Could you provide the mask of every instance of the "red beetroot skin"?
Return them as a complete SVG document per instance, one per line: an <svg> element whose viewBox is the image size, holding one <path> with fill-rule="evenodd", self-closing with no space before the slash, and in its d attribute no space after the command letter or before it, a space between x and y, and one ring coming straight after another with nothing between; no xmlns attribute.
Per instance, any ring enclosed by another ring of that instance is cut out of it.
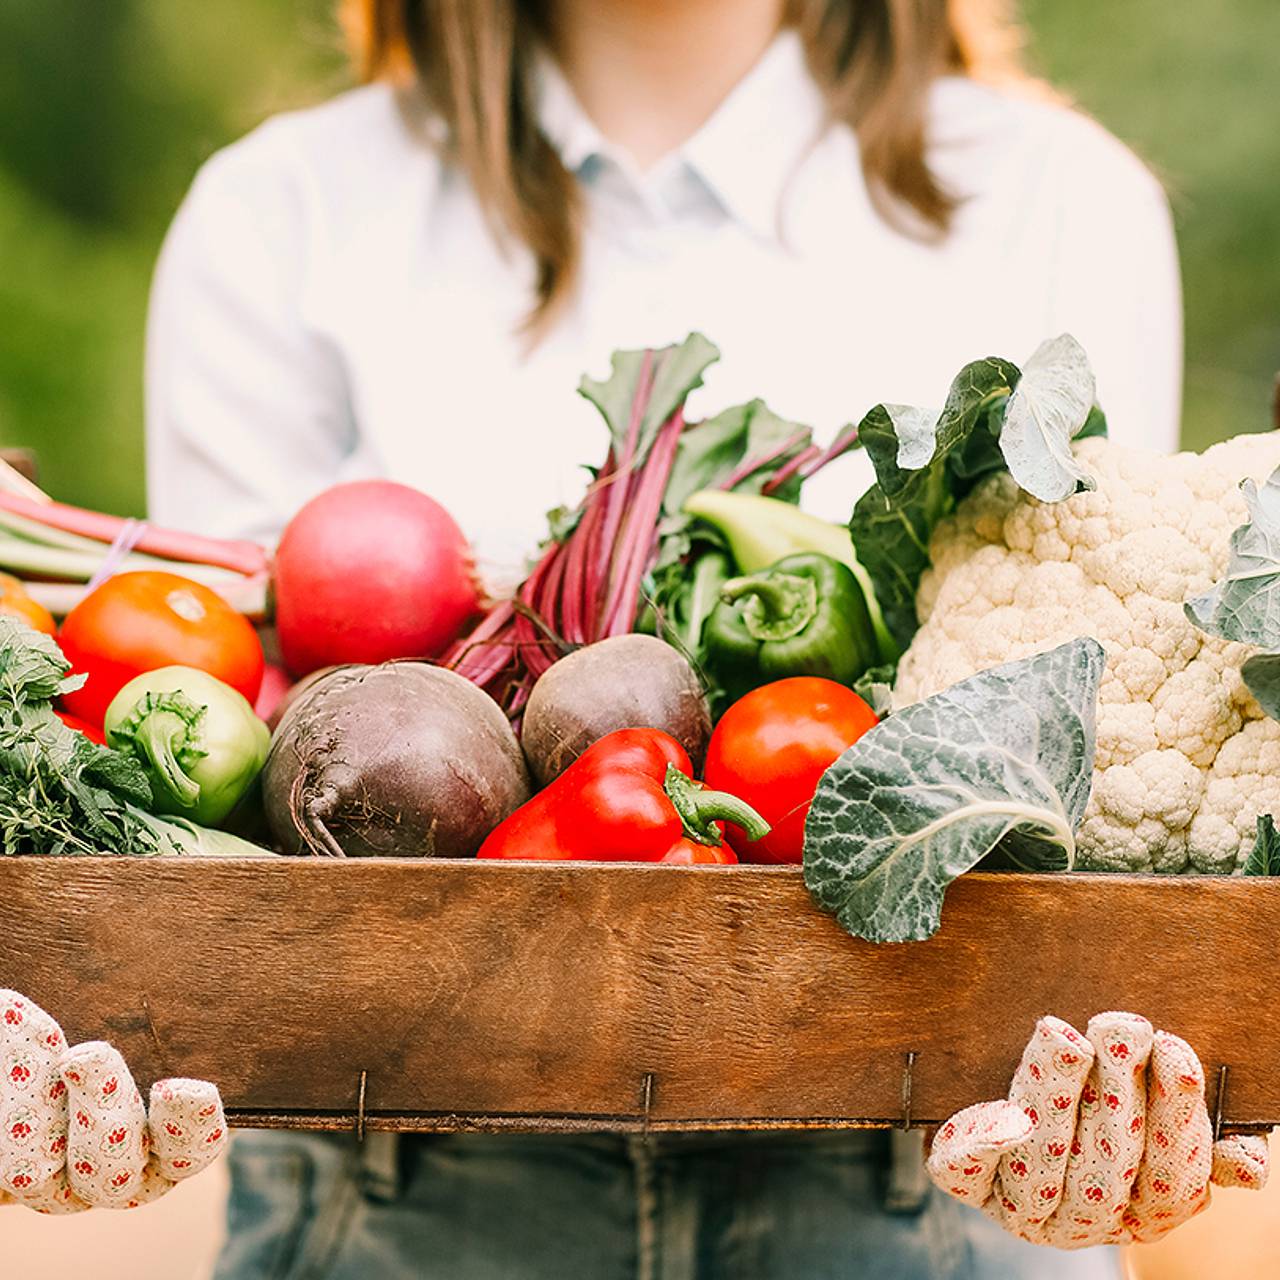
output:
<svg viewBox="0 0 1280 1280"><path fill-rule="evenodd" d="M333 487L306 504L286 527L276 554L274 572L276 626L285 665L296 678L323 666L348 663L376 663L396 658L431 658L442 652L481 606L470 549L460 528L443 507L422 492L390 481L359 481Z"/></svg>

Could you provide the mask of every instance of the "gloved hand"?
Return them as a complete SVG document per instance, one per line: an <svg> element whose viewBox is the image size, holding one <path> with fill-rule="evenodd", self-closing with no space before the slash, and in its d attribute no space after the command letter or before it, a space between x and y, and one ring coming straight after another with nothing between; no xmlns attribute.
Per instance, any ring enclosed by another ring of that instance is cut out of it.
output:
<svg viewBox="0 0 1280 1280"><path fill-rule="evenodd" d="M204 1081L177 1079L156 1081L150 1093L150 1123L137 1087L120 1053L105 1042L88 1042L69 1049L60 1027L45 1011L15 991L0 989L0 1204L15 1201L44 1213L73 1213L92 1207L130 1208L160 1197L178 1182L206 1168L226 1146L226 1125L217 1087Z"/></svg>
<svg viewBox="0 0 1280 1280"><path fill-rule="evenodd" d="M942 1190L978 1207L1012 1233L1032 1242L1064 1248L1154 1240L1207 1207L1210 1184L1262 1188L1268 1173L1267 1140L1257 1136L1231 1136L1214 1143L1201 1064L1188 1043L1133 1014L1108 1011L1091 1019L1085 1037L1059 1018L1041 1018L1014 1077L1007 1101L981 1103L960 1112L939 1128L928 1161L929 1174Z"/></svg>

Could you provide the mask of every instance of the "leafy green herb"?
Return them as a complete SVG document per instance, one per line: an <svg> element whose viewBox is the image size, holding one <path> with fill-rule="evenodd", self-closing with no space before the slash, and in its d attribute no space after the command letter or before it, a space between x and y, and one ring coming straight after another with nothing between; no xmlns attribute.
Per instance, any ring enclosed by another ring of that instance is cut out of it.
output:
<svg viewBox="0 0 1280 1280"><path fill-rule="evenodd" d="M1248 521L1234 530L1231 536L1227 576L1208 592L1183 604L1186 616L1203 631L1218 638L1280 650L1280 468L1276 469L1260 490L1251 478L1240 485L1248 510Z"/></svg>
<svg viewBox="0 0 1280 1280"><path fill-rule="evenodd" d="M70 665L53 639L28 627L11 615L0 615L0 685L6 705L16 706L34 702L50 702L56 697L76 690L83 686L87 677L70 675Z"/></svg>
<svg viewBox="0 0 1280 1280"><path fill-rule="evenodd" d="M1105 420L1094 402L1094 380L1082 348L1067 334L1040 345L1023 369L997 356L974 361L959 372L939 413L898 405L877 405L862 419L857 432L876 469L877 481L857 503L849 526L858 557L868 570L888 626L899 646L906 647L918 626L914 600L920 576L929 563L928 544L934 527L982 477L1006 467L1024 489L1045 501L1056 501L1093 484L1072 457L1070 442L1084 434L1105 434Z"/></svg>
<svg viewBox="0 0 1280 1280"><path fill-rule="evenodd" d="M1105 655L1097 641L1082 637L1045 653L984 671L887 718L841 755L821 779L805 826L804 877L812 895L851 933L877 943L925 939L937 931L946 886L998 847L1017 864L1032 870L1070 869L1074 860L1076 830L1090 794L1095 748L1096 701Z"/></svg>
<svg viewBox="0 0 1280 1280"><path fill-rule="evenodd" d="M1243 874L1251 876L1280 876L1280 835L1277 831L1272 817L1269 813L1257 816L1255 843L1243 869Z"/></svg>

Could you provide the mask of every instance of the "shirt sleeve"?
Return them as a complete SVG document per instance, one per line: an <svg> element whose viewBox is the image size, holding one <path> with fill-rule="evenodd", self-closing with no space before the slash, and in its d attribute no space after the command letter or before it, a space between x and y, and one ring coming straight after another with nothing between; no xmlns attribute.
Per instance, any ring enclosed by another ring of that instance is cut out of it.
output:
<svg viewBox="0 0 1280 1280"><path fill-rule="evenodd" d="M146 387L148 501L151 518L160 523L212 535L274 541L291 512L337 477L343 460L354 449L354 431L344 371L338 353L304 319L307 278L323 245L305 186L286 149L273 144L269 126L209 160L198 176L167 236L153 281L147 336Z"/></svg>
<svg viewBox="0 0 1280 1280"><path fill-rule="evenodd" d="M1168 201L1159 183L1134 155L1091 122L1077 118L1058 161L1059 211L1049 333L1071 332L1084 346L1096 376L1098 401L1107 416L1109 433L1116 441L1171 453L1179 443L1183 368L1183 319L1178 255Z"/></svg>

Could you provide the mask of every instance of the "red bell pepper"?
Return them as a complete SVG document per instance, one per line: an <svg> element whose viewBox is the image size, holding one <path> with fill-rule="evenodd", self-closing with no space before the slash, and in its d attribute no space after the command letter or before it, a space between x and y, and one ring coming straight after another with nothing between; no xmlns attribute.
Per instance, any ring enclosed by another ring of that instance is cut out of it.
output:
<svg viewBox="0 0 1280 1280"><path fill-rule="evenodd" d="M55 709L55 714L69 727L79 732L101 747L106 745L105 737L102 730L69 713Z"/></svg>
<svg viewBox="0 0 1280 1280"><path fill-rule="evenodd" d="M667 854L659 860L662 864L688 865L714 864L718 865L737 864L739 860L736 854L727 844L706 845L687 838L678 841Z"/></svg>
<svg viewBox="0 0 1280 1280"><path fill-rule="evenodd" d="M561 776L495 828L478 851L481 858L671 862L729 861L725 856L707 856L722 849L719 822L731 821L762 838L769 828L754 810L731 795L703 790L692 778L689 756L673 738L657 729L625 729L609 734L591 746Z"/></svg>

